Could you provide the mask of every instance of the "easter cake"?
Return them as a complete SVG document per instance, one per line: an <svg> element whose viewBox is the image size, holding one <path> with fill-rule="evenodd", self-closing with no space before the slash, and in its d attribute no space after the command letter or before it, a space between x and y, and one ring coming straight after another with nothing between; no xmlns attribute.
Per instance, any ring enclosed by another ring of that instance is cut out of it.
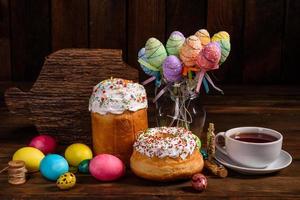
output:
<svg viewBox="0 0 300 200"><path fill-rule="evenodd" d="M134 149L130 161L130 165L132 170L136 175L146 179L158 181L167 181L179 179L189 178L196 173L201 172L204 164L202 156L197 146L196 142L197 138L191 132L183 128L175 127L160 127L156 128L150 128L140 134L134 144Z"/></svg>
<svg viewBox="0 0 300 200"><path fill-rule="evenodd" d="M116 78L112 78L110 79L104 80L98 84L93 88L93 92L90 98L89 109L91 113L92 123L92 129L93 147L95 154L100 154L105 153L114 155L121 159L124 163L129 163L130 156L132 152L132 146L137 136L138 132L146 130L148 126L147 113L147 99L146 92L143 86L137 83L133 83L132 81Z"/></svg>

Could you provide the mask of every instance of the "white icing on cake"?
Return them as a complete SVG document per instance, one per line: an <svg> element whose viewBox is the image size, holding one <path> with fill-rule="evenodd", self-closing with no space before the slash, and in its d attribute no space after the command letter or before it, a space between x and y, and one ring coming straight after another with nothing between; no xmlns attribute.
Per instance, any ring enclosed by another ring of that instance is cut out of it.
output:
<svg viewBox="0 0 300 200"><path fill-rule="evenodd" d="M174 158L180 157L182 160L186 159L188 155L191 155L194 151L196 147L196 139L192 132L180 127L159 127L155 128L149 128L144 132L140 134L133 146L134 146L135 150L142 154L143 154L151 158L151 157L155 156L159 158L163 158L167 157ZM162 136L167 133L166 137Z"/></svg>
<svg viewBox="0 0 300 200"><path fill-rule="evenodd" d="M146 108L148 106L146 93L145 88L141 85L127 80L115 78L110 78L112 79L103 80L93 88L93 92L90 98L89 105L89 111L98 113L104 115L108 113L117 114L121 114L127 110L131 111L135 111Z"/></svg>

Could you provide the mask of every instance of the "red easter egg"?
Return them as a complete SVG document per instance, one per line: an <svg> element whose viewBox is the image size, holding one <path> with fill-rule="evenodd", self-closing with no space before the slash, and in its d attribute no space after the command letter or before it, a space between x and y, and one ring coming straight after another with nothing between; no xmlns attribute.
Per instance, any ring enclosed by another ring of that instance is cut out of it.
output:
<svg viewBox="0 0 300 200"><path fill-rule="evenodd" d="M31 141L28 146L37 148L38 149L44 153L44 154L55 153L56 148L57 144L55 139L52 137L48 135L41 135L34 137Z"/></svg>
<svg viewBox="0 0 300 200"><path fill-rule="evenodd" d="M117 179L121 177L125 174L125 167L122 161L118 158L112 155L108 154L100 154L93 158L90 162L89 166L89 170L92 176L101 181L112 181Z"/></svg>

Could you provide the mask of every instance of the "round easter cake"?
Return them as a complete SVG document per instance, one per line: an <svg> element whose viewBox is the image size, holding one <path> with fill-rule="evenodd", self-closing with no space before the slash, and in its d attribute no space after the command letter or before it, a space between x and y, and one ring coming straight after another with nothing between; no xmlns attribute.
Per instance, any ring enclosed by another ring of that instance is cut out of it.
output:
<svg viewBox="0 0 300 200"><path fill-rule="evenodd" d="M196 144L196 136L186 129L177 127L159 127L155 128L150 128L140 134L134 144L134 149L130 161L130 165L132 170L136 175L146 179L160 181L167 181L179 179L189 178L196 173L201 172L204 164L202 156Z"/></svg>

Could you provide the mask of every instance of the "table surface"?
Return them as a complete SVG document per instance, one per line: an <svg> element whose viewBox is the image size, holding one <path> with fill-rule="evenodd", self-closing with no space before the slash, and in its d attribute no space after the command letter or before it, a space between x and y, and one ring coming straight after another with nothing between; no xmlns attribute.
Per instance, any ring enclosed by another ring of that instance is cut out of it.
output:
<svg viewBox="0 0 300 200"><path fill-rule="evenodd" d="M14 186L7 183L7 173L0 174L0 199L47 199L70 198L87 199L98 198L113 199L117 198L122 199L159 199L163 198L170 199L216 199L220 198L233 199L300 199L300 87L282 86L257 86L245 87L224 86L225 96L209 95L202 97L207 113L206 130L208 122L214 122L216 127L216 132L225 130L239 126L261 126L275 129L281 132L284 136L283 149L289 152L293 158L293 162L289 167L278 172L267 175L243 175L230 170L228 178L222 179L218 178L206 173L208 180L208 188L202 193L195 192L191 187L189 180L169 183L159 183L147 181L134 176L129 170L121 180L114 182L99 182L89 175L78 175L76 188L66 191L60 191L53 182L48 181L41 177L40 173L31 174L26 184ZM13 154L18 148L26 145L31 137L36 133L35 129L29 125L26 119L9 114L3 103L0 102L0 169L4 168ZM150 118L153 117L152 111L149 111Z"/></svg>

